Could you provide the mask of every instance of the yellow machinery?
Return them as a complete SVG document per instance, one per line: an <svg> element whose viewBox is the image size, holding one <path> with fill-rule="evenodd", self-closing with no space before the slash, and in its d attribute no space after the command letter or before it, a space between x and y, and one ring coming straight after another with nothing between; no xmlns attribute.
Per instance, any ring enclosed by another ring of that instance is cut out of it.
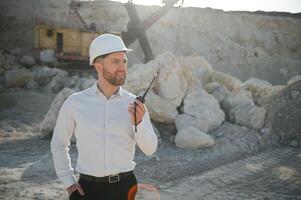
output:
<svg viewBox="0 0 301 200"><path fill-rule="evenodd" d="M49 25L41 24L37 24L35 27L34 35L35 48L40 50L47 49L53 49L57 52L56 56L60 59L65 60L80 60L85 61L89 58L88 54L89 46L93 39L105 32L88 32L80 30L75 28L57 27ZM120 36L121 36L121 33L112 33Z"/></svg>

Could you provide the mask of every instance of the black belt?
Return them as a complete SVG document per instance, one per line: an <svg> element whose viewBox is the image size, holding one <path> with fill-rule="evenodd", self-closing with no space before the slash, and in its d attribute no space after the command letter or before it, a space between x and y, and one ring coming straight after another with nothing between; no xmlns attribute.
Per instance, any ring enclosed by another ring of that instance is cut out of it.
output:
<svg viewBox="0 0 301 200"><path fill-rule="evenodd" d="M120 181L121 179L133 174L133 171L128 171L130 172L125 172L116 174L108 175L110 176L101 177L97 177L84 174L81 174L80 172L80 179L87 181L94 182L105 182L112 183Z"/></svg>

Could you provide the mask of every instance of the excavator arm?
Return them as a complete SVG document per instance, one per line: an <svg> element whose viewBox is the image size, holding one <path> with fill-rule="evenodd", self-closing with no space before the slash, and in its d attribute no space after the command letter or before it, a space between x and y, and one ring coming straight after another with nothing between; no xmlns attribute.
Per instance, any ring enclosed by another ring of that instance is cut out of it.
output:
<svg viewBox="0 0 301 200"><path fill-rule="evenodd" d="M127 31L122 33L123 40L127 46L131 45L137 38L145 56L144 61L147 62L153 59L154 57L151 47L145 33L148 28L149 28L157 21L171 8L180 0L163 0L164 6L161 7L142 22L139 17L136 9L132 1L133 0L129 0L128 3L125 3L125 7L128 13L130 20L127 25ZM84 20L79 10L83 2L81 1L71 1L70 6L70 14L75 15L79 20L83 24L84 30L89 31L93 31ZM184 0L182 0L183 5ZM84 2L87 3L89 2ZM92 2L95 3L97 2ZM98 4L101 5L103 4Z"/></svg>

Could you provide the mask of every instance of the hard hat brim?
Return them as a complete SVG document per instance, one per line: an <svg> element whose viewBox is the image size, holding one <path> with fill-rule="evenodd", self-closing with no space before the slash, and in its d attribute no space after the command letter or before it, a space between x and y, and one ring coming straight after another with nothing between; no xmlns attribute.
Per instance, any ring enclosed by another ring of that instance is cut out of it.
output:
<svg viewBox="0 0 301 200"><path fill-rule="evenodd" d="M134 50L132 49L124 48L126 49L115 51L113 51L105 52L101 54L96 56L92 59L90 59L90 65L93 65L94 64L94 60L98 57L100 56L109 54L119 52L127 52L125 53L131 52Z"/></svg>

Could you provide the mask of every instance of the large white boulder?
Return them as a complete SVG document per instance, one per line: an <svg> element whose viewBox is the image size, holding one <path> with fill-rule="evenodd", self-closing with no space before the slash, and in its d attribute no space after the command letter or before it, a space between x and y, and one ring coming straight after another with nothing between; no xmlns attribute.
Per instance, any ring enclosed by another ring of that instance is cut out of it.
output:
<svg viewBox="0 0 301 200"><path fill-rule="evenodd" d="M175 106L180 106L183 98L184 98L188 85L186 79L185 80L183 69L175 56L170 52L165 52L157 57L156 59L158 63L161 67L160 68L160 73L158 79L158 85L157 89L158 95L166 99Z"/></svg>
<svg viewBox="0 0 301 200"><path fill-rule="evenodd" d="M250 78L242 84L242 87L246 90L250 90L252 92L253 90L257 91L256 90L266 89L264 88L269 87L273 85L267 81L259 79L252 77Z"/></svg>
<svg viewBox="0 0 301 200"><path fill-rule="evenodd" d="M226 86L228 90L233 91L239 91L241 87L242 83L240 80L226 73L219 72L215 71L211 71L211 81L213 82L217 82L221 84Z"/></svg>
<svg viewBox="0 0 301 200"><path fill-rule="evenodd" d="M73 77L70 77L70 87L77 92L84 90L90 87L96 83L97 81L93 76L87 77L87 78L75 76L71 76Z"/></svg>
<svg viewBox="0 0 301 200"><path fill-rule="evenodd" d="M263 108L258 107L252 102L245 102L236 106L230 110L229 115L229 120L234 123L256 129L260 129L263 127L265 120L266 114L266 110Z"/></svg>
<svg viewBox="0 0 301 200"><path fill-rule="evenodd" d="M202 148L206 148L210 147L214 145L214 141L211 136L193 127L185 127L187 128L180 129L177 133L175 137L175 143L177 147L190 150Z"/></svg>
<svg viewBox="0 0 301 200"><path fill-rule="evenodd" d="M221 109L218 102L217 101L213 96L209 94L199 85L194 85L188 89L186 96L184 100L184 113L194 116L194 117L204 121L208 123L209 129L210 130L212 130L216 128L221 125L225 118L225 114L224 113Z"/></svg>
<svg viewBox="0 0 301 200"><path fill-rule="evenodd" d="M70 88L74 89L78 84L80 81L80 79L78 75L73 75L75 76L71 76L69 80L71 82L69 84Z"/></svg>
<svg viewBox="0 0 301 200"><path fill-rule="evenodd" d="M32 72L34 81L40 86L44 86L48 84L49 84L53 77L54 77L63 70L55 68L50 68L46 66L40 66L36 65L38 66L33 67Z"/></svg>
<svg viewBox="0 0 301 200"><path fill-rule="evenodd" d="M72 94L76 92L75 91L69 88L64 88L59 92L52 102L48 111L40 125L40 132L42 137L47 137L51 135L54 129L60 109L65 100Z"/></svg>
<svg viewBox="0 0 301 200"><path fill-rule="evenodd" d="M134 94L138 94L139 91L144 90L147 88L152 80L156 73L159 69L160 66L155 59L145 64L136 64L129 68L125 85L124 86L125 89ZM156 86L156 82L150 87L152 88Z"/></svg>
<svg viewBox="0 0 301 200"><path fill-rule="evenodd" d="M240 90L239 92L228 92L226 97L223 101L221 105L221 106L223 110L226 114L227 116L229 115L229 111L236 106L242 103L246 103L245 102L249 103L253 103L253 102L250 95L244 90Z"/></svg>
<svg viewBox="0 0 301 200"><path fill-rule="evenodd" d="M250 78L242 84L242 88L246 90L251 92L252 94L253 99L256 104L260 102L263 97L263 96L267 95L269 88L273 85L268 82L264 80L262 80L255 78Z"/></svg>
<svg viewBox="0 0 301 200"><path fill-rule="evenodd" d="M21 68L22 67L18 67L18 65L19 65L16 57L10 54L4 54L2 55L6 58L5 59L4 69L9 70Z"/></svg>
<svg viewBox="0 0 301 200"><path fill-rule="evenodd" d="M52 69L55 70L57 72L55 76L52 79L47 85L45 88L46 91L49 92L57 93L58 92L65 87L69 87L70 82L69 80L68 73L65 71L58 69Z"/></svg>
<svg viewBox="0 0 301 200"><path fill-rule="evenodd" d="M31 56L27 55L23 56L22 56L19 62L24 65L30 67L34 66L36 62L35 63L35 59Z"/></svg>
<svg viewBox="0 0 301 200"><path fill-rule="evenodd" d="M175 124L176 128L178 131L184 128L190 127L194 127L201 131L205 133L209 130L209 127L208 122L201 119L199 119L187 114L180 114L182 115L178 115L175 120Z"/></svg>
<svg viewBox="0 0 301 200"><path fill-rule="evenodd" d="M210 82L204 85L204 89L210 94L215 97L216 100L220 103L225 99L228 93L229 92L225 86L220 84L216 82Z"/></svg>
<svg viewBox="0 0 301 200"><path fill-rule="evenodd" d="M80 87L80 90L84 90L90 87L95 84L97 80L92 76L88 77L90 78L84 78L82 81L82 83Z"/></svg>
<svg viewBox="0 0 301 200"><path fill-rule="evenodd" d="M200 84L205 84L209 82L210 80L210 73L213 69L210 63L203 57L196 54L193 54L193 55L185 57L179 57L178 60L183 69L184 74L187 81L189 85L197 84L202 83Z"/></svg>
<svg viewBox="0 0 301 200"><path fill-rule="evenodd" d="M10 70L5 72L5 83L6 87L21 87L26 86L26 85L29 81L33 79L32 74L30 70L22 69L16 69L14 70Z"/></svg>
<svg viewBox="0 0 301 200"><path fill-rule="evenodd" d="M174 123L175 120L178 114L177 109L176 107L165 99L156 94L151 90L150 90L145 99L145 103L149 113L151 119L157 122L165 123L170 124ZM142 91L140 94L143 93Z"/></svg>
<svg viewBox="0 0 301 200"><path fill-rule="evenodd" d="M258 100L261 100L257 102L257 105L261 106L265 104L270 101L270 98L275 95L278 95L280 91L281 92L286 86L284 85L274 85L270 87L266 90L266 94L260 99Z"/></svg>

